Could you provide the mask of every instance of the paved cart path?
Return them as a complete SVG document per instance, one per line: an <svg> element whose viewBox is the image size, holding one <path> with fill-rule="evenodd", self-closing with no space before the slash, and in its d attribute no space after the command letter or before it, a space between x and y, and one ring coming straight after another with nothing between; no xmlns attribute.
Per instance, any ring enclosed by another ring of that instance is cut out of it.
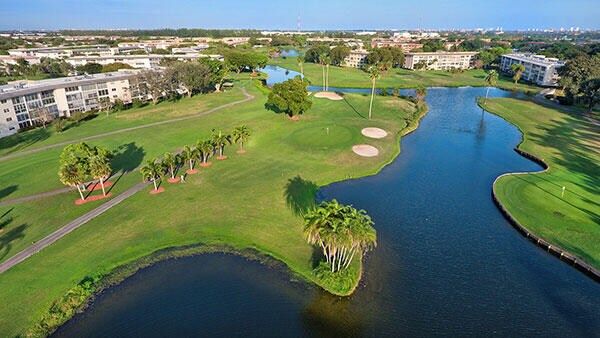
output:
<svg viewBox="0 0 600 338"><path fill-rule="evenodd" d="M52 244L89 221L103 213L144 188L148 185L148 182L142 182L127 190L114 198L74 220L27 248L16 254L0 264L0 273L2 273L16 265L45 248Z"/></svg>

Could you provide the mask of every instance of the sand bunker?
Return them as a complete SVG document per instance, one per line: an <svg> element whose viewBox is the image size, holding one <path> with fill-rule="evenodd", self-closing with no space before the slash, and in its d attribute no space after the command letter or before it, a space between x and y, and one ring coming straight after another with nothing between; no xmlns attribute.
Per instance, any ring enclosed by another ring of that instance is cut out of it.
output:
<svg viewBox="0 0 600 338"><path fill-rule="evenodd" d="M361 133L365 136L371 138L379 139L383 138L387 136L387 132L385 130L378 128L373 127L370 127L362 129Z"/></svg>
<svg viewBox="0 0 600 338"><path fill-rule="evenodd" d="M361 145L356 145L352 147L353 152L360 156L367 157L373 157L377 156L379 152L378 149L370 145L363 144Z"/></svg>
<svg viewBox="0 0 600 338"><path fill-rule="evenodd" d="M326 92L322 91L314 94L314 97L319 98L326 98L332 100L343 100L343 97L333 92Z"/></svg>

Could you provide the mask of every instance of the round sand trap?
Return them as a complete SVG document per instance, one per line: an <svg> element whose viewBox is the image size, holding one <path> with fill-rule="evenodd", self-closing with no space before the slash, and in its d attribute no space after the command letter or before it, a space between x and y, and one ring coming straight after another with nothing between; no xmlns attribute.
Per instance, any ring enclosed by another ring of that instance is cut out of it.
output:
<svg viewBox="0 0 600 338"><path fill-rule="evenodd" d="M314 94L314 97L319 98L326 98L332 100L343 100L343 97L333 92L327 92L321 91L323 92L318 92Z"/></svg>
<svg viewBox="0 0 600 338"><path fill-rule="evenodd" d="M379 139L383 138L387 136L387 132L385 130L378 128L373 127L370 127L362 129L361 133L365 136L371 138Z"/></svg>
<svg viewBox="0 0 600 338"><path fill-rule="evenodd" d="M367 157L373 157L377 156L379 152L378 149L370 145L363 144L361 145L356 145L352 147L353 152L360 156Z"/></svg>

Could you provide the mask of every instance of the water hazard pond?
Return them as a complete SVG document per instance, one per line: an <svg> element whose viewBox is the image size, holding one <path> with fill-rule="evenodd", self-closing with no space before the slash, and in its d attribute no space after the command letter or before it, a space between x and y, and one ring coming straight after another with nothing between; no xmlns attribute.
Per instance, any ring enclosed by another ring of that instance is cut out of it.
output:
<svg viewBox="0 0 600 338"><path fill-rule="evenodd" d="M427 100L430 110L417 131L402 140L402 154L375 176L337 183L320 189L318 197L338 200L366 209L375 221L378 234L378 247L366 260L363 283L354 296L344 299L328 295L311 286L290 281L286 273L237 256L222 254L203 255L162 262L144 270L100 295L91 307L59 329L56 336L224 336L311 336L334 335L372 336L427 336L436 335L459 336L548 336L597 336L600 331L600 285L526 240L512 228L495 207L490 196L492 181L500 174L513 171L540 170L537 165L521 157L512 150L520 141L521 135L517 128L477 107L474 98L485 95L485 88L430 88ZM511 96L508 92L492 90L491 95L497 97Z"/></svg>

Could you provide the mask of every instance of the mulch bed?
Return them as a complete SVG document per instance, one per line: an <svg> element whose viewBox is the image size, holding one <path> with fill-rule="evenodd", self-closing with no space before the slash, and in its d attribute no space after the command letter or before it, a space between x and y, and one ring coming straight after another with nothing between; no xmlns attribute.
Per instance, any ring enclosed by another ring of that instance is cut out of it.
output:
<svg viewBox="0 0 600 338"><path fill-rule="evenodd" d="M98 181L97 183L91 184L87 187L87 190L90 191L101 190L102 188L101 184ZM109 187L114 183L107 181L103 183L105 184L104 185L105 189Z"/></svg>
<svg viewBox="0 0 600 338"><path fill-rule="evenodd" d="M160 187L156 190L152 189L149 193L155 195L153 194L158 194L163 192L166 190L162 187Z"/></svg>
<svg viewBox="0 0 600 338"><path fill-rule="evenodd" d="M218 161L219 160L223 160L229 158L227 156L223 155L224 156L220 156L216 157Z"/></svg>
<svg viewBox="0 0 600 338"><path fill-rule="evenodd" d="M212 162L207 162L205 163L204 163L198 164L203 167L207 167L212 165Z"/></svg>
<svg viewBox="0 0 600 338"><path fill-rule="evenodd" d="M186 173L192 175L190 174L195 174L199 171L196 169L191 169L186 170Z"/></svg>
<svg viewBox="0 0 600 338"><path fill-rule="evenodd" d="M299 121L300 119L300 117L298 116L293 116L289 117L289 119L295 121Z"/></svg>
<svg viewBox="0 0 600 338"><path fill-rule="evenodd" d="M243 154L247 152L244 150L237 150L236 153L239 154Z"/></svg>
<svg viewBox="0 0 600 338"><path fill-rule="evenodd" d="M85 198L85 200L78 199L74 202L76 205L80 205L84 204L88 202L99 200L113 196L112 195L112 193L108 193L106 196L102 195L88 196L90 197Z"/></svg>
<svg viewBox="0 0 600 338"><path fill-rule="evenodd" d="M170 183L176 183L180 181L180 178L178 177L174 177L176 178L169 178L167 181Z"/></svg>

